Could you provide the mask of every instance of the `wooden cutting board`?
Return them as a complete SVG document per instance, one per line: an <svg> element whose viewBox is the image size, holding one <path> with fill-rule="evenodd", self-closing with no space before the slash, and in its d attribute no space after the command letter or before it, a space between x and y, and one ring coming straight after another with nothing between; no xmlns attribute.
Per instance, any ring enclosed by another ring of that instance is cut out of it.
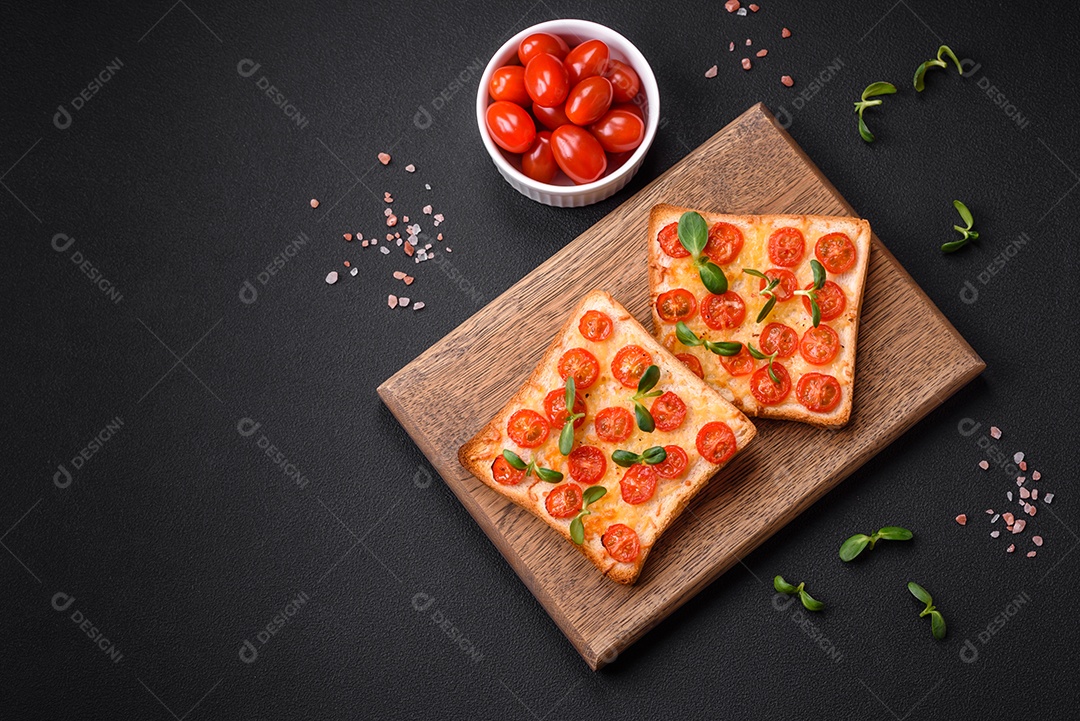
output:
<svg viewBox="0 0 1080 721"><path fill-rule="evenodd" d="M750 109L377 388L381 398L592 669L597 670L773 534L984 369L983 362L875 236L872 247L858 342L853 419L842 431L822 431L803 424L755 420L760 435L710 482L654 547L635 586L625 587L605 579L585 558L539 520L481 484L458 464L456 450L493 416L526 379L575 302L591 288L607 289L648 328L651 324L648 304L646 230L649 209L662 202L726 213L777 213L857 215L761 104Z"/></svg>

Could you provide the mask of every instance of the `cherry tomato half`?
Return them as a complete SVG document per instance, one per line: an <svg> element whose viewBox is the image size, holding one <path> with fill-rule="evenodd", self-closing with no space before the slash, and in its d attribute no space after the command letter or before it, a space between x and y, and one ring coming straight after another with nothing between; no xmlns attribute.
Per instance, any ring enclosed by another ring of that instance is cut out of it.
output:
<svg viewBox="0 0 1080 721"><path fill-rule="evenodd" d="M613 329L613 323L610 317L605 312L594 310L589 310L584 314L579 322L578 329L582 336L591 341L598 342L602 341L610 335Z"/></svg>
<svg viewBox="0 0 1080 721"><path fill-rule="evenodd" d="M685 364L689 369L692 372L700 378L704 379L704 373L702 365L699 359L694 355L690 353L681 353L674 356L679 360Z"/></svg>
<svg viewBox="0 0 1080 721"><path fill-rule="evenodd" d="M816 365L824 365L830 363L838 353L840 348L840 341L837 333L829 326L823 323L816 328L808 328L802 337L799 348L801 356L809 363Z"/></svg>
<svg viewBox="0 0 1080 721"><path fill-rule="evenodd" d="M520 42L518 50L518 57L523 66L527 65L535 56L544 53L552 54L561 60L565 58L570 49L568 44L560 37L552 34L540 32L529 35Z"/></svg>
<svg viewBox="0 0 1080 721"><path fill-rule="evenodd" d="M609 555L616 561L622 563L632 563L640 556L640 543L638 535L632 528L623 524L612 524L602 536L602 542Z"/></svg>
<svg viewBox="0 0 1080 721"><path fill-rule="evenodd" d="M560 388L550 391L546 396L544 402L545 413L552 426L559 429L564 425L568 415L566 411L565 400L565 389ZM574 414L586 414L586 405L580 394L575 393L573 409ZM575 429L580 427L586 420L582 417L575 420L573 424Z"/></svg>
<svg viewBox="0 0 1080 721"><path fill-rule="evenodd" d="M735 356L719 356L721 364L731 376L738 376L747 375L753 372L755 367L755 360L745 346Z"/></svg>
<svg viewBox="0 0 1080 721"><path fill-rule="evenodd" d="M604 75L609 65L610 51L607 45L601 41L593 39L582 43L571 50L563 60L568 73L571 85L575 85L585 78L591 76Z"/></svg>
<svg viewBox="0 0 1080 721"><path fill-rule="evenodd" d="M658 296L656 303L657 313L662 320L669 323L676 323L680 321L685 321L695 315L697 311L697 300L689 290L678 288L663 293Z"/></svg>
<svg viewBox="0 0 1080 721"><path fill-rule="evenodd" d="M799 337L796 331L785 324L773 322L766 325L761 332L759 340L762 352L770 355L775 352L779 358L790 358L795 352L799 344Z"/></svg>
<svg viewBox="0 0 1080 721"><path fill-rule="evenodd" d="M737 442L734 433L726 423L719 421L714 421L705 424L699 431L696 438L696 448L701 456L710 463L719 465L725 462L733 456L737 449Z"/></svg>
<svg viewBox="0 0 1080 721"><path fill-rule="evenodd" d="M790 375L784 366L778 362L774 362L771 366L780 383L775 382L769 374L769 368L768 363L757 370L750 379L750 389L752 394L759 403L766 406L779 404L787 397L791 389Z"/></svg>
<svg viewBox="0 0 1080 721"><path fill-rule="evenodd" d="M594 419L595 429L598 437L602 440L612 443L618 443L624 441L633 433L635 426L634 416L624 408L612 406L601 410Z"/></svg>
<svg viewBox="0 0 1080 721"><path fill-rule="evenodd" d="M842 395L841 387L837 379L830 375L815 373L807 373L800 378L796 388L796 397L799 402L810 411L824 413L831 411L840 403Z"/></svg>
<svg viewBox="0 0 1080 721"><path fill-rule="evenodd" d="M618 153L631 151L637 148L644 139L645 131L645 124L641 117L626 110L611 109L592 126L590 130L600 143L604 150L610 153Z"/></svg>
<svg viewBox="0 0 1080 721"><path fill-rule="evenodd" d="M555 161L550 142L551 132L546 130L537 133L532 145L528 151L522 155L522 170L525 175L541 183L550 183L555 177L558 171L558 167Z"/></svg>
<svg viewBox="0 0 1080 721"><path fill-rule="evenodd" d="M627 345L620 349L616 354L611 364L612 372L618 382L627 388L636 389L642 376L649 366L654 362L650 353L642 347L635 345Z"/></svg>
<svg viewBox="0 0 1080 721"><path fill-rule="evenodd" d="M603 176L607 169L607 155L597 139L585 129L575 125L563 125L553 131L551 139L552 149L557 163L566 175L578 185L592 182Z"/></svg>
<svg viewBox="0 0 1080 721"><path fill-rule="evenodd" d="M611 81L606 78L597 76L590 76L573 86L566 98L565 112L568 118L575 124L584 126L593 124L605 115L609 109L612 101L613 91Z"/></svg>
<svg viewBox="0 0 1080 721"><path fill-rule="evenodd" d="M486 123L490 134L494 142L505 150L512 153L524 153L531 147L536 135L536 130L534 122L527 112L520 105L507 101L497 101L488 106L486 113Z"/></svg>
<svg viewBox="0 0 1080 721"><path fill-rule="evenodd" d="M558 105L551 107L543 107L533 102L532 109L534 115L540 123L550 130L554 130L562 125L570 124L570 120L566 115L563 105Z"/></svg>
<svg viewBox="0 0 1080 721"><path fill-rule="evenodd" d="M834 274L840 274L849 270L855 265L856 255L856 249L850 238L844 233L837 232L824 235L818 240L815 246L815 255L829 273Z"/></svg>
<svg viewBox="0 0 1080 721"><path fill-rule="evenodd" d="M525 69L521 66L515 65L501 67L495 71L489 84L489 94L494 101L508 101L526 107L530 106L532 101L525 87L524 78Z"/></svg>
<svg viewBox="0 0 1080 721"><path fill-rule="evenodd" d="M574 375L576 388L581 391L588 388L596 382L600 371L599 362L593 354L584 348L572 348L562 355L558 364L558 371L561 378L565 381L570 375Z"/></svg>
<svg viewBox="0 0 1080 721"><path fill-rule="evenodd" d="M772 263L778 266L790 268L796 266L801 261L805 248L805 241L802 232L793 227L783 227L773 232L770 236L767 244L768 254Z"/></svg>
<svg viewBox="0 0 1080 721"><path fill-rule="evenodd" d="M680 242L678 234L678 222L673 222L663 227L658 234L658 241L666 255L673 258L689 257L691 254Z"/></svg>
<svg viewBox="0 0 1080 721"><path fill-rule="evenodd" d="M524 477L526 471L516 469L510 464L502 454L496 457L491 467L493 479L501 485L517 485Z"/></svg>
<svg viewBox="0 0 1080 721"><path fill-rule="evenodd" d="M737 292L729 290L719 295L710 294L702 301L700 310L701 316L707 326L714 330L728 330L736 328L743 323L746 313L745 303Z"/></svg>
<svg viewBox="0 0 1080 721"><path fill-rule="evenodd" d="M622 500L629 504L634 505L644 503L651 499L655 493L658 480L655 469L651 466L640 464L633 464L625 473L620 482L620 489Z"/></svg>
<svg viewBox="0 0 1080 721"><path fill-rule="evenodd" d="M618 103L630 102L637 96L641 86L639 76L631 66L611 58L605 76L611 81L614 88L614 101Z"/></svg>
<svg viewBox="0 0 1080 721"><path fill-rule="evenodd" d="M716 265L723 265L729 263L735 259L742 249L744 242L743 234L737 226L723 222L714 223L709 229L707 243L703 253L711 259Z"/></svg>
<svg viewBox="0 0 1080 721"><path fill-rule="evenodd" d="M568 457L569 465L569 472L572 479L587 486L597 483L603 476L606 471L607 463L604 453L600 449L593 446L581 445L574 449Z"/></svg>
<svg viewBox="0 0 1080 721"><path fill-rule="evenodd" d="M775 279L779 278L780 282L772 289L778 302L783 302L791 299L798 288L798 282L796 276L789 270L777 268L770 268L764 272L770 282ZM760 289L764 290L768 284L765 280L760 280Z"/></svg>
<svg viewBox="0 0 1080 721"><path fill-rule="evenodd" d="M571 85L568 80L566 70L559 58L548 53L541 53L532 58L525 67L524 80L527 91L533 101L541 106L548 107L559 105L565 101Z"/></svg>
<svg viewBox="0 0 1080 721"><path fill-rule="evenodd" d="M552 489L545 501L546 510L553 518L567 518L575 515L581 510L583 503L583 495L582 490L576 483L564 483L556 486Z"/></svg>
<svg viewBox="0 0 1080 721"><path fill-rule="evenodd" d="M507 424L507 432L511 439L519 446L526 448L534 448L542 444L548 437L550 430L550 426L547 420L537 412L530 409L521 409L511 415Z"/></svg>
<svg viewBox="0 0 1080 721"><path fill-rule="evenodd" d="M818 304L823 322L832 320L842 314L846 306L846 297L840 286L828 279L821 289L816 291ZM809 298L803 297L804 307L808 315L812 315L812 306ZM807 291L813 288L813 282L806 286Z"/></svg>
<svg viewBox="0 0 1080 721"><path fill-rule="evenodd" d="M675 430L681 426L687 413L687 406L677 394L671 391L667 391L655 399L650 410L655 422L656 429L667 432Z"/></svg>
<svg viewBox="0 0 1080 721"><path fill-rule="evenodd" d="M689 461L687 453L679 445L666 445L664 448L667 454L664 461L654 466L655 471L659 477L667 479L673 479L679 477L685 470Z"/></svg>

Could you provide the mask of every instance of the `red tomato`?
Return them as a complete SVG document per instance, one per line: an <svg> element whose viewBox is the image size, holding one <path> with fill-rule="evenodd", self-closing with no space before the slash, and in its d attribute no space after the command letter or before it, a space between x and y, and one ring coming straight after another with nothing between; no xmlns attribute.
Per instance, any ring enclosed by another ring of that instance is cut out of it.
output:
<svg viewBox="0 0 1080 721"><path fill-rule="evenodd" d="M612 110L623 110L636 115L644 121L645 119L645 115L641 106L636 102L628 102L626 103L617 103L612 105Z"/></svg>
<svg viewBox="0 0 1080 721"><path fill-rule="evenodd" d="M737 442L734 433L726 423L719 421L714 421L705 424L699 431L696 438L696 447L700 455L708 462L717 465L724 463L734 455L737 449Z"/></svg>
<svg viewBox="0 0 1080 721"><path fill-rule="evenodd" d="M506 101L497 101L488 106L486 113L486 124L493 141L505 150L512 153L524 153L531 147L536 135L536 130L534 122L527 112L519 105Z"/></svg>
<svg viewBox="0 0 1080 721"><path fill-rule="evenodd" d="M612 153L628 152L637 148L644 139L645 131L644 121L638 116L626 110L611 109L589 129L607 152Z"/></svg>
<svg viewBox="0 0 1080 721"><path fill-rule="evenodd" d="M544 401L545 412L552 426L560 429L565 423L567 416L565 404L565 389L557 389L548 393ZM575 394L573 414L586 414L586 405L579 394ZM585 421L583 417L575 420L573 424L574 428L579 428Z"/></svg>
<svg viewBox="0 0 1080 721"><path fill-rule="evenodd" d="M559 58L548 53L540 53L532 58L525 67L524 80L527 91L533 101L541 106L548 107L559 105L565 101L571 85L568 81L566 70Z"/></svg>
<svg viewBox="0 0 1080 721"><path fill-rule="evenodd" d="M593 446L586 446L582 445L574 449L568 457L569 465L569 472L572 479L587 486L597 483L603 476L606 471L606 459L604 453L599 449Z"/></svg>
<svg viewBox="0 0 1080 721"><path fill-rule="evenodd" d="M754 372L755 360L745 346L735 356L720 356L720 362L730 375L737 376L746 375Z"/></svg>
<svg viewBox="0 0 1080 721"><path fill-rule="evenodd" d="M704 379L704 372L700 361L695 355L688 353L681 353L674 356L679 360L683 362L691 371L700 378Z"/></svg>
<svg viewBox="0 0 1080 721"><path fill-rule="evenodd" d="M537 55L547 53L555 56L561 60L569 53L569 46L561 37L546 33L540 32L529 35L520 42L518 50L518 57L524 67Z"/></svg>
<svg viewBox="0 0 1080 721"><path fill-rule="evenodd" d="M736 328L742 323L745 317L745 305L738 293L730 290L720 295L708 294L702 302L700 311L702 319L709 328L716 330L724 330Z"/></svg>
<svg viewBox="0 0 1080 721"><path fill-rule="evenodd" d="M571 85L575 85L585 78L604 74L609 64L610 52L608 46L601 41L593 39L585 42L572 49L564 59L564 64L567 70Z"/></svg>
<svg viewBox="0 0 1080 721"><path fill-rule="evenodd" d="M521 409L512 414L508 421L507 428L508 435L518 445L525 448L534 448L542 444L548 438L550 427L547 420L537 412L529 409Z"/></svg>
<svg viewBox="0 0 1080 721"><path fill-rule="evenodd" d="M662 228L658 234L658 240L664 252L670 257L675 258L690 257L690 253L681 243L678 236L678 222L673 222Z"/></svg>
<svg viewBox="0 0 1080 721"><path fill-rule="evenodd" d="M566 98L565 112L568 118L575 124L584 126L593 124L606 114L610 107L613 94L611 83L607 78L592 76L584 79L572 88Z"/></svg>
<svg viewBox="0 0 1080 721"><path fill-rule="evenodd" d="M610 59L605 75L611 82L614 88L614 102L623 103L631 101L637 96L641 86L638 74L629 65L614 59Z"/></svg>
<svg viewBox="0 0 1080 721"><path fill-rule="evenodd" d="M577 184L591 183L603 176L607 169L607 157L598 140L585 129L571 124L558 127L552 134L551 142L556 161L561 169Z"/></svg>
<svg viewBox="0 0 1080 721"><path fill-rule="evenodd" d="M620 481L621 498L627 503L633 505L644 503L652 498L655 492L658 480L656 472L652 466L641 464L635 464L628 469Z"/></svg>
<svg viewBox="0 0 1080 721"><path fill-rule="evenodd" d="M842 289L831 280L827 280L821 289L816 292L818 304L822 321L832 320L842 314L846 306L846 298ZM803 303L807 314L812 315L812 308L809 298L803 296ZM813 282L806 286L807 291L813 288Z"/></svg>
<svg viewBox="0 0 1080 721"><path fill-rule="evenodd" d="M530 149L522 155L522 170L526 176L543 183L551 183L558 171L558 167L555 161L550 142L551 132L546 130L538 132Z"/></svg>
<svg viewBox="0 0 1080 721"><path fill-rule="evenodd" d="M799 347L800 353L807 362L816 365L824 365L830 363L838 353L840 348L840 341L836 332L830 327L822 323L816 328L811 327L804 333Z"/></svg>
<svg viewBox="0 0 1080 721"><path fill-rule="evenodd" d="M791 357L799 346L799 337L796 331L787 325L773 322L766 325L761 332L759 340L761 351L768 355L776 352L778 357L783 358Z"/></svg>
<svg viewBox="0 0 1080 721"><path fill-rule="evenodd" d="M654 400L650 412L654 420L656 429L663 431L672 431L678 428L684 421L687 411L686 405L676 393L667 391Z"/></svg>
<svg viewBox="0 0 1080 721"><path fill-rule="evenodd" d="M783 302L791 299L798 288L798 282L796 276L789 270L776 268L772 268L765 271L764 273L770 281L779 277L780 281L773 289L778 302ZM761 280L759 289L764 290L767 286L766 280Z"/></svg>
<svg viewBox="0 0 1080 721"><path fill-rule="evenodd" d="M591 341L598 342L605 340L611 334L613 327L613 323L610 317L605 313L595 310L589 310L584 314L579 322L578 328L582 336Z"/></svg>
<svg viewBox="0 0 1080 721"><path fill-rule="evenodd" d="M780 379L780 383L774 382L768 372L768 364L757 370L750 379L750 389L752 394L759 403L766 406L779 404L787 397L791 389L790 377L785 367L777 361L772 364L775 375Z"/></svg>
<svg viewBox="0 0 1080 721"><path fill-rule="evenodd" d="M797 401L812 412L827 413L835 408L841 400L842 393L840 385L836 378L830 375L815 373L807 373L801 377L797 385L796 392Z"/></svg>
<svg viewBox="0 0 1080 721"><path fill-rule="evenodd" d="M667 455L664 461L654 466L657 475L662 478L669 479L673 479L679 477L685 470L688 464L688 455L679 445L668 445L664 447Z"/></svg>
<svg viewBox="0 0 1080 721"><path fill-rule="evenodd" d="M525 471L513 468L501 453L496 458L491 467L493 478L496 482L502 485L517 485L524 477Z"/></svg>
<svg viewBox="0 0 1080 721"><path fill-rule="evenodd" d="M637 345L627 345L619 350L612 361L611 368L613 374L620 384L628 388L636 389L639 381L645 370L654 362L649 352Z"/></svg>
<svg viewBox="0 0 1080 721"><path fill-rule="evenodd" d="M767 246L770 259L774 265L785 267L794 267L800 262L805 250L805 242L802 232L792 227L783 227L773 232L769 238Z"/></svg>
<svg viewBox="0 0 1080 721"><path fill-rule="evenodd" d="M602 440L613 443L618 443L627 439L633 431L635 426L635 420L633 415L625 409L620 407L608 407L597 413L594 423L597 435Z"/></svg>
<svg viewBox="0 0 1080 721"><path fill-rule="evenodd" d="M574 516L581 510L583 503L582 489L576 483L564 483L555 486L548 495L545 501L546 510L553 518L566 518Z"/></svg>
<svg viewBox="0 0 1080 721"><path fill-rule="evenodd" d="M533 102L532 107L533 113L540 123L550 130L554 130L562 125L570 124L570 119L566 116L563 105L559 105L552 107L543 107Z"/></svg>
<svg viewBox="0 0 1080 721"><path fill-rule="evenodd" d="M742 233L738 227L729 223L719 222L709 228L707 243L703 253L718 265L729 263L737 257L743 246L744 241Z"/></svg>
<svg viewBox="0 0 1080 721"><path fill-rule="evenodd" d="M581 390L587 389L595 383L599 375L600 368L599 363L594 355L584 348L572 348L562 355L558 365L558 372L564 381L568 376L573 375L575 380L576 389Z"/></svg>
<svg viewBox="0 0 1080 721"><path fill-rule="evenodd" d="M640 556L640 542L637 533L631 528L623 524L612 524L602 536L602 542L609 555L616 561L622 563L632 563Z"/></svg>
<svg viewBox="0 0 1080 721"><path fill-rule="evenodd" d="M844 233L837 232L824 235L817 242L815 246L815 255L828 272L832 274L841 274L852 268L855 264L856 256L856 249L850 238Z"/></svg>
<svg viewBox="0 0 1080 721"><path fill-rule="evenodd" d="M489 94L494 101L506 101L527 107L531 105L532 101L525 87L524 78L524 67L511 65L498 68L493 75L489 84Z"/></svg>
<svg viewBox="0 0 1080 721"><path fill-rule="evenodd" d="M660 318L666 322L673 323L686 320L694 316L697 311L697 302L695 297L689 290L679 288L659 294L656 303L657 311Z"/></svg>

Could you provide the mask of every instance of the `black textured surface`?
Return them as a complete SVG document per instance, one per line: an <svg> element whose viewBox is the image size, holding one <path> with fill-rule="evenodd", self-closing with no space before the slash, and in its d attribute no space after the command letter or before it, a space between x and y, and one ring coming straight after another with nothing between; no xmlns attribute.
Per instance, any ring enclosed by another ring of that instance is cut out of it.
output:
<svg viewBox="0 0 1080 721"><path fill-rule="evenodd" d="M0 209L15 260L4 264L7 408L0 558L4 718L289 718L934 717L1061 716L1077 702L1074 580L1080 564L1073 455L1078 439L1075 413L1077 154L1071 131L1077 87L1076 5L770 2L748 18L727 14L719 0L648 7L624 3L348 3L259 5L163 0L121 8L28 2L5 10ZM591 672L442 483L375 395L377 384L759 99L791 120L790 132L990 365L978 379L601 672ZM650 59L660 84L665 125L632 187L605 203L573 211L544 208L521 197L499 178L476 136L473 105L479 67L512 32L556 16L589 18L625 33ZM434 262L415 266L343 243L344 231L383 232L381 195L415 218L426 201L442 212L452 268L476 290L464 293ZM1010 473L975 469L989 423L1002 426L1001 453L1024 449L1058 501L1031 521L1009 557L982 509L1005 510ZM844 536L887 524L908 525L918 537L845 566L835 556ZM828 607L807 630L773 605L769 578L801 579ZM918 96L909 78L941 40L981 65L968 79L939 69ZM866 116L879 142L860 142L851 103L867 83L887 78L903 89ZM903 584L911 578L929 588L950 624L948 640L936 644ZM935 249L952 234L954 196L971 205L982 239L953 257ZM418 276L407 294L428 304L421 313L385 307L398 267ZM71 100L116 58L120 69L77 111ZM309 481L302 488L257 446L264 436ZM309 599L263 644L256 635L300 593ZM123 426L77 470L72 460L109 422ZM302 128L257 87L264 75L299 110ZM749 74L737 67L747 36L771 52ZM116 303L71 261L78 252L123 296ZM264 285L256 278L300 233L309 238ZM83 616L115 646L116 662L78 627ZM347 258L362 270L331 287L322 278ZM981 87L993 84L1023 118L1018 124ZM1033 531L1047 539L1036 559L1025 558ZM237 299L245 279L259 289L256 303ZM65 130L52 119L62 103L73 117ZM247 638L259 652L252 664L238 657ZM970 437L957 430L965 417L984 424ZM250 437L236 430L243 417L262 424ZM374 166L376 153L392 147L393 165ZM413 123L421 105L433 116L426 130ZM243 58L261 64L249 78L237 71ZM979 655L971 664L961 659L966 638ZM973 303L960 297L966 281L979 292Z"/></svg>

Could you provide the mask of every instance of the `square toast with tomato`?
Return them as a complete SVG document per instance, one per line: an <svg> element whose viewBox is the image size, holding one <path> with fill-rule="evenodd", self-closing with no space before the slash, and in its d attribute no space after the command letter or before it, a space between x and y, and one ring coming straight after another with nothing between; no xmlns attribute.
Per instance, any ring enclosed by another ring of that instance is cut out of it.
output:
<svg viewBox="0 0 1080 721"><path fill-rule="evenodd" d="M636 582L651 548L697 492L755 436L757 430L745 416L659 344L631 314L604 291L592 291L578 304L526 383L486 427L458 450L460 463L486 485L540 518L575 546L609 578L624 585Z"/></svg>

